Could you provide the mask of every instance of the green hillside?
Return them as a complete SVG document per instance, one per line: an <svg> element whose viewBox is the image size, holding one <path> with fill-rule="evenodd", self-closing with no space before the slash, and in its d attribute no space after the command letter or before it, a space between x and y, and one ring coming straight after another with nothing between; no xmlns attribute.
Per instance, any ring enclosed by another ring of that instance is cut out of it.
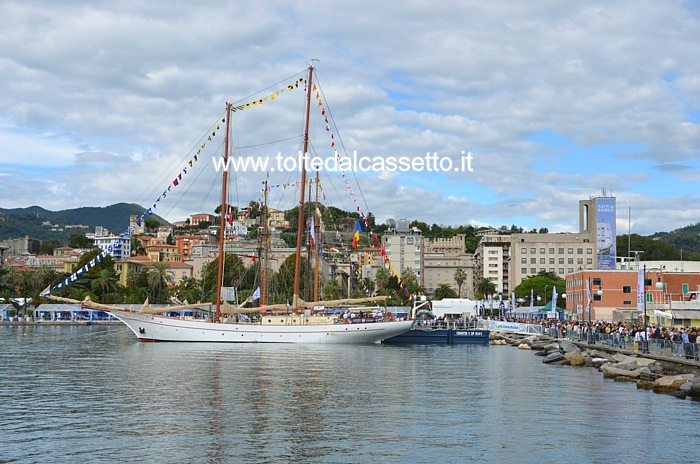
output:
<svg viewBox="0 0 700 464"><path fill-rule="evenodd" d="M87 232L94 232L95 226L102 226L117 234L124 232L129 227L129 216L134 215L141 215L146 209L136 204L119 203L105 207L85 207L56 211L50 211L38 206L34 206L26 208L4 209L0 208L0 240L22 237L26 235L41 240L52 240L62 244L67 244L71 235L83 235ZM88 226L88 229L65 229L64 226L80 224ZM157 215L150 215L148 219L156 220L165 225L170 224ZM50 221L51 226L43 224ZM63 229L63 231L54 230L50 229Z"/></svg>

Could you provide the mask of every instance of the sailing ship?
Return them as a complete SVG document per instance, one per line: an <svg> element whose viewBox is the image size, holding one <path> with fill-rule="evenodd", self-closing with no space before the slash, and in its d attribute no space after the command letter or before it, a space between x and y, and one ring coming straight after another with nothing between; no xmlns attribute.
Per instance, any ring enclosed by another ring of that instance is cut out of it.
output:
<svg viewBox="0 0 700 464"><path fill-rule="evenodd" d="M45 292L49 298L59 301L78 302L85 306L107 311L121 321L135 334L139 341L260 343L318 343L339 344L379 342L407 331L411 328L412 320L400 320L387 313L380 318L363 317L353 320L345 319L340 315L316 311L319 306L330 307L343 304L358 304L389 299L385 296L312 302L304 301L300 296L300 273L304 218L306 170L301 168L301 180L295 261L293 294L291 304L274 304L253 308L246 308L229 304L222 296L222 280L225 254L224 247L226 233L224 215L227 210L227 196L228 170L224 169L222 175L221 202L221 216L219 233L218 274L215 303L169 306L167 312L208 306L210 315L206 320L172 317L163 314L164 308L150 306L147 300L139 310L132 311L94 302L88 297L81 301L55 296ZM310 65L308 71L303 149L307 153L309 142L309 122L314 68ZM227 163L229 155L232 103L227 103L226 108L223 162ZM254 318L241 319L240 314L257 314ZM263 239L268 234L263 229ZM313 296L318 299L317 290Z"/></svg>

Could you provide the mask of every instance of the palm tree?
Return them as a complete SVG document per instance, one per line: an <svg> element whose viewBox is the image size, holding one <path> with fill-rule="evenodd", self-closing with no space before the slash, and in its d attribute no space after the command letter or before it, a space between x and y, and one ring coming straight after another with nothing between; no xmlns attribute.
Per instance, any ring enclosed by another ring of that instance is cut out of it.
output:
<svg viewBox="0 0 700 464"><path fill-rule="evenodd" d="M169 284L173 282L173 276L170 271L170 266L164 262L157 262L152 265L153 269L148 274L147 279L151 290L157 292L157 301L161 303L164 288Z"/></svg>
<svg viewBox="0 0 700 464"><path fill-rule="evenodd" d="M460 299L462 295L461 290L462 286L466 280L467 278L466 272L461 268L459 268L455 271L454 276L454 280L458 286L458 296Z"/></svg>
<svg viewBox="0 0 700 464"><path fill-rule="evenodd" d="M36 274L37 284L40 289L44 289L50 286L56 282L60 276L59 272L47 266L43 265L37 270Z"/></svg>
<svg viewBox="0 0 700 464"><path fill-rule="evenodd" d="M391 276L388 270L384 268L379 268L375 274L375 279L376 289L378 293L386 288L389 282Z"/></svg>
<svg viewBox="0 0 700 464"><path fill-rule="evenodd" d="M19 272L18 282L22 296L24 300L23 306L24 310L23 314L26 314L28 304L27 300L34 287L36 280L35 272L33 271L24 270Z"/></svg>
<svg viewBox="0 0 700 464"><path fill-rule="evenodd" d="M15 294L18 284L18 272L12 267L2 267L0 270L0 291L7 291L11 293L11 297L15 296Z"/></svg>
<svg viewBox="0 0 700 464"><path fill-rule="evenodd" d="M324 288L324 295L325 299L330 300L343 298L344 294L345 294L345 290L340 282L336 280L331 280Z"/></svg>
<svg viewBox="0 0 700 464"><path fill-rule="evenodd" d="M111 269L101 269L96 277L91 280L91 290L101 297L101 301L104 302L105 295L116 290L117 288L117 277Z"/></svg>
<svg viewBox="0 0 700 464"><path fill-rule="evenodd" d="M487 295L491 295L495 293L496 287L494 283L490 279L486 278L481 278L476 285L476 291L483 297Z"/></svg>
<svg viewBox="0 0 700 464"><path fill-rule="evenodd" d="M443 283L439 284L434 293L434 299L439 300L446 298L456 298L457 294L449 284Z"/></svg>

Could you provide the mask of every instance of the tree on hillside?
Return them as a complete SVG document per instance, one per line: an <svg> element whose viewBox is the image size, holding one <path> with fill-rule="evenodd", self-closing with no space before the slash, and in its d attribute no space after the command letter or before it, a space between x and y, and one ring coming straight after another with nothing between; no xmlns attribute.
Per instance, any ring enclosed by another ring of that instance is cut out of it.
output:
<svg viewBox="0 0 700 464"><path fill-rule="evenodd" d="M153 219L146 219L145 222L145 226L146 231L150 231L153 232L157 230L160 225L160 221Z"/></svg>
<svg viewBox="0 0 700 464"><path fill-rule="evenodd" d="M59 246L60 246L59 242L55 240L51 240L49 241L42 241L40 247L40 253L48 255L53 254L53 250Z"/></svg>
<svg viewBox="0 0 700 464"><path fill-rule="evenodd" d="M94 247L94 240L82 235L78 235L72 234L70 238L68 245L69 246L76 249L90 249Z"/></svg>

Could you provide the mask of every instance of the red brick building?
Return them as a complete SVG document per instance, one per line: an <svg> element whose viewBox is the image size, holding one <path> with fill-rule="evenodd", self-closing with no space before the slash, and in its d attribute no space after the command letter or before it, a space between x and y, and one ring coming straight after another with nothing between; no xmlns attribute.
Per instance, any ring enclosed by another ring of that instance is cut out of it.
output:
<svg viewBox="0 0 700 464"><path fill-rule="evenodd" d="M566 308L568 317L575 320L588 320L586 282L589 282L591 293L591 319L609 321L620 320L620 314L626 315L626 322L643 318L642 314L638 314L638 297L637 292L639 271L635 270L582 270L566 275ZM697 292L700 288L700 273L682 272L667 272L663 269L653 268L646 271L645 282L646 304L648 316L656 309L662 310L697 305Z"/></svg>

